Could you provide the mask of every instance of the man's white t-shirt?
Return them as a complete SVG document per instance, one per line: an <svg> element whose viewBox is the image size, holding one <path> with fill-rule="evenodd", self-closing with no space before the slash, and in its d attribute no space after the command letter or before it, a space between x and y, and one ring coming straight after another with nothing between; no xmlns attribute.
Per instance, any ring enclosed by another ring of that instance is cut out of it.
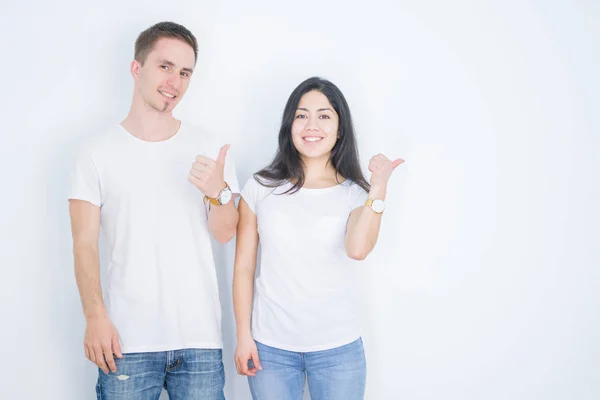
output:
<svg viewBox="0 0 600 400"><path fill-rule="evenodd" d="M358 185L348 180L337 186L321 189L302 189L292 194L281 194L293 186L289 182L275 189L261 185L254 178L250 178L245 185L241 195L257 218L261 250L260 276L256 279L254 304L252 315L252 334L254 339L264 344L284 350L303 352L326 350L350 343L361 336L356 285L356 270L358 263L347 256L344 243L347 223L351 211L365 204L369 194Z"/></svg>
<svg viewBox="0 0 600 400"><path fill-rule="evenodd" d="M81 199L100 207L101 227L106 236L108 251L107 282L103 282L107 311L119 334L123 353L162 351L189 348L222 348L221 312L213 253L207 222L207 210L203 202L204 194L187 180L196 155L203 155L215 160L223 143L183 122L177 133L166 141L150 142L136 138L119 124L86 145L79 155L68 199ZM240 193L232 158L226 158L225 179L234 193Z"/></svg>

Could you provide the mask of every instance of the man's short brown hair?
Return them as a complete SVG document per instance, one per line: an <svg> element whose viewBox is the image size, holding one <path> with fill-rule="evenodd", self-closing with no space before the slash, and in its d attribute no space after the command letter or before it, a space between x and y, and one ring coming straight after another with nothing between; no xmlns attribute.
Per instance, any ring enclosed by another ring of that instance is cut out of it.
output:
<svg viewBox="0 0 600 400"><path fill-rule="evenodd" d="M195 57L195 63L197 60L198 46L196 38L188 29L181 25L173 22L159 22L140 33L135 43L135 51L134 58L143 65L146 60L148 55L152 50L156 42L162 38L172 38L181 40L188 44L193 48Z"/></svg>

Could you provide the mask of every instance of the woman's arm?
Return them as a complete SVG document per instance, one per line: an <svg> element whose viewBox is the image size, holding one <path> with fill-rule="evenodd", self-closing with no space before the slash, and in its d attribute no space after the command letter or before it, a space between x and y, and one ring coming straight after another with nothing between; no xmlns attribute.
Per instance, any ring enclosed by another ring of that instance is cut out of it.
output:
<svg viewBox="0 0 600 400"><path fill-rule="evenodd" d="M377 214L369 207L362 205L351 212L348 222L345 243L346 252L349 257L355 260L364 260L373 249L377 241L382 217L383 214ZM379 188L371 187L368 198L385 200L387 187Z"/></svg>
<svg viewBox="0 0 600 400"><path fill-rule="evenodd" d="M356 260L364 260L373 249L377 241L382 217L383 214L379 214L375 212L369 207L364 205L352 211L349 217L345 241L346 252L349 257ZM396 167L404 162L401 158L392 162L382 154L378 154L372 158L369 164L369 169L372 173L370 181L371 188L370 189L368 199L374 199L385 200L389 178Z"/></svg>
<svg viewBox="0 0 600 400"><path fill-rule="evenodd" d="M257 227L257 218L242 197L239 203L239 221L237 229L237 238L234 267L233 290L233 300L238 343L235 355L235 362L238 373L245 375L254 375L257 369L261 369L256 346L251 335L251 318L254 289L254 283L259 239ZM254 368L248 369L248 359L253 359Z"/></svg>

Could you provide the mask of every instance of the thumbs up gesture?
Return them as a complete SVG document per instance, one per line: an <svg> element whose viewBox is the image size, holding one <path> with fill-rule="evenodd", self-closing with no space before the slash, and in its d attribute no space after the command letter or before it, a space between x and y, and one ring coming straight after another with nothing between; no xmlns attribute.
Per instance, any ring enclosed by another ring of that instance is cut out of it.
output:
<svg viewBox="0 0 600 400"><path fill-rule="evenodd" d="M392 173L398 166L405 161L402 159L397 159L394 161L389 160L385 155L381 154L377 154L370 159L369 166L369 170L372 174L370 180L370 185L373 187L385 187Z"/></svg>
<svg viewBox="0 0 600 400"><path fill-rule="evenodd" d="M220 192L226 185L224 179L224 169L225 159L230 146L227 144L220 149L217 159L213 160L207 157L200 155L196 156L195 161L192 166L188 180L204 193L206 195L212 198L216 198Z"/></svg>

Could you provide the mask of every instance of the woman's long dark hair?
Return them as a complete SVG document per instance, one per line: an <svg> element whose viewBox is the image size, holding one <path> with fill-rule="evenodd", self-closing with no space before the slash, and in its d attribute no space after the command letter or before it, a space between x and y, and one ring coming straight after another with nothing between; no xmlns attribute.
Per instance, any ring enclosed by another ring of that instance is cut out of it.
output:
<svg viewBox="0 0 600 400"><path fill-rule="evenodd" d="M312 91L318 91L327 97L339 117L339 138L332 149L329 160L338 174L344 178L354 182L368 192L370 187L361 170L356 140L350 110L345 98L337 86L325 79L318 77L311 77L300 84L291 94L286 104L278 137L279 146L275 158L268 166L254 174L254 178L265 187L279 187L285 180L292 182L294 186L284 193L294 193L304 185L305 178L304 173L304 164L299 153L293 144L291 128L295 118L295 114L299 103L303 95Z"/></svg>

